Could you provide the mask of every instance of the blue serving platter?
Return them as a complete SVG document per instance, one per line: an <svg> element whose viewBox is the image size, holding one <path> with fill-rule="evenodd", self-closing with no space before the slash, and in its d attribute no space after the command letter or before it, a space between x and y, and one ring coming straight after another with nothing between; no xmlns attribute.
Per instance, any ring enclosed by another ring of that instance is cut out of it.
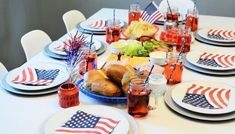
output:
<svg viewBox="0 0 235 134"><path fill-rule="evenodd" d="M103 96L103 95L96 94L88 90L84 87L84 80L82 79L77 82L77 86L78 86L80 91L86 95L93 98L103 102L112 103L125 103L127 102L127 98L126 96L116 97Z"/></svg>

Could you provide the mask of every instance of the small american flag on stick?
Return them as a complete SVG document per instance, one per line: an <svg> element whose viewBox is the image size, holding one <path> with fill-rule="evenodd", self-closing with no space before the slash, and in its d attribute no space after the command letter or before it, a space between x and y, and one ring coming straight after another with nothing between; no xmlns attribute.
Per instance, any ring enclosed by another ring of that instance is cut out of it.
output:
<svg viewBox="0 0 235 134"><path fill-rule="evenodd" d="M110 134L114 129L119 122L110 118L108 118L98 117L91 114L86 113L82 111L78 110L65 124L60 127L56 129L55 128L55 133L58 134L62 134L66 133L71 134Z"/></svg>
<svg viewBox="0 0 235 134"><path fill-rule="evenodd" d="M160 12L158 7L154 1L152 1L145 9L142 13L141 15L141 19L144 21L149 22L147 23L153 24L154 22L162 17L162 14Z"/></svg>

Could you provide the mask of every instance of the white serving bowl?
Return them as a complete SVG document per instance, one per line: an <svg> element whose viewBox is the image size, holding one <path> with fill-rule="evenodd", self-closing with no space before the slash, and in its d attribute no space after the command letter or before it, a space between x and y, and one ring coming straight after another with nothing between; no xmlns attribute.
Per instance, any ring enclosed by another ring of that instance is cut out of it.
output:
<svg viewBox="0 0 235 134"><path fill-rule="evenodd" d="M153 52L152 52L149 54L150 58L150 62L154 64L161 65L165 65L166 56L166 52L160 51L155 51Z"/></svg>
<svg viewBox="0 0 235 134"><path fill-rule="evenodd" d="M124 48L127 44L128 43L124 40L119 40L119 41L111 43L110 46L110 50L112 54L117 54L121 53L122 54L124 50Z"/></svg>

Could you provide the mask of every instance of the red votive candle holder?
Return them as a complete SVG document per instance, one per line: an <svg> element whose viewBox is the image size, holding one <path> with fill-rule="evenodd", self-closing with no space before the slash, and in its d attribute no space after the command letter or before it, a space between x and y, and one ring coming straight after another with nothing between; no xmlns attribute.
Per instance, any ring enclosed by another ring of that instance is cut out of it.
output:
<svg viewBox="0 0 235 134"><path fill-rule="evenodd" d="M59 103L62 108L66 108L74 106L79 105L80 101L79 103L79 95L78 88L75 84L71 83L66 83L62 84L59 88L58 92L59 98Z"/></svg>

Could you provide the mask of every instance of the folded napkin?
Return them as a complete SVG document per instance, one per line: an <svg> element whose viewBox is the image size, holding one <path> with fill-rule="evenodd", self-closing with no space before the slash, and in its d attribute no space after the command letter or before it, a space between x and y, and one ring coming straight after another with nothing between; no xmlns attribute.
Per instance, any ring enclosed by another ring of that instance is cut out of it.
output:
<svg viewBox="0 0 235 134"><path fill-rule="evenodd" d="M107 27L107 21L103 20L99 20L94 22L93 22L90 24L88 24L89 27L95 29L105 29L103 28Z"/></svg>
<svg viewBox="0 0 235 134"><path fill-rule="evenodd" d="M193 106L202 108L207 109L223 109L227 107L229 103L231 90L229 89L220 88L214 87L206 87L201 85L193 84L187 89L187 90L183 99L182 102Z"/></svg>
<svg viewBox="0 0 235 134"><path fill-rule="evenodd" d="M54 48L56 51L62 51L60 52L68 51L70 49L72 42L72 40L67 40L69 41L63 41L63 44L61 44Z"/></svg>
<svg viewBox="0 0 235 134"><path fill-rule="evenodd" d="M119 121L111 119L111 118L98 117L91 114L86 113L82 111L78 110L65 124L60 127L56 128L54 132L56 134L95 134L109 134L112 132L119 122Z"/></svg>
<svg viewBox="0 0 235 134"><path fill-rule="evenodd" d="M222 30L214 29L210 29L207 34L208 39L209 38L221 40L235 40L235 31Z"/></svg>
<svg viewBox="0 0 235 134"><path fill-rule="evenodd" d="M197 62L199 64L212 67L225 68L229 68L234 67L235 55L231 55L227 54L229 55L221 54L215 54L208 52L204 52L199 58Z"/></svg>
<svg viewBox="0 0 235 134"><path fill-rule="evenodd" d="M20 73L12 80L12 82L17 84L34 85L47 85L53 82L54 80L57 76L59 72L59 69L49 70L41 69L37 69L29 67L22 69Z"/></svg>

